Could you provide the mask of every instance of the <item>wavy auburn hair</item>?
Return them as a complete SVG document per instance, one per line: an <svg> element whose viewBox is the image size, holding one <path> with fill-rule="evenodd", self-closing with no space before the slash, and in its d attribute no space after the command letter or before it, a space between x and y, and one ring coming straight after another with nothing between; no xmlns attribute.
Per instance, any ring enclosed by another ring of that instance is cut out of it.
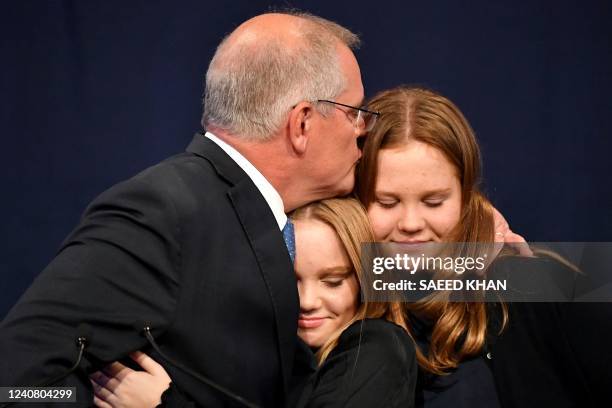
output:
<svg viewBox="0 0 612 408"><path fill-rule="evenodd" d="M367 208L374 202L378 167L378 151L399 147L414 140L438 148L455 168L461 185L462 201L460 221L451 233L448 241L494 243L494 228L493 207L479 190L481 164L480 151L473 131L460 110L448 99L432 91L421 88L403 86L379 93L368 103L371 109L380 112L380 116L374 128L364 141L362 158L357 170L356 195ZM459 362L481 352L485 344L487 325L486 305L480 302L472 303L465 302L455 303L428 298L417 302L404 304L406 314L421 317L434 323L427 355L417 348L417 358L421 367L436 374L442 374L457 366ZM504 306L503 313L505 322L507 314ZM409 322L407 318L409 332L413 335Z"/></svg>

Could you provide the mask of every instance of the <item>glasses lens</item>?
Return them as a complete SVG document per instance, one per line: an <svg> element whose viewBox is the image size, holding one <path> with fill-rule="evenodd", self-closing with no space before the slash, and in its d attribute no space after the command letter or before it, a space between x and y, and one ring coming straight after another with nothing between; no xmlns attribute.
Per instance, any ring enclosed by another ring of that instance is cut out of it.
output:
<svg viewBox="0 0 612 408"><path fill-rule="evenodd" d="M367 113L363 112L364 127L366 132L368 132L372 130L377 120L378 117L379 116L371 113Z"/></svg>
<svg viewBox="0 0 612 408"><path fill-rule="evenodd" d="M355 109L352 111L355 112L354 122L354 126L359 129L365 129L366 124L364 114L365 113L359 110Z"/></svg>

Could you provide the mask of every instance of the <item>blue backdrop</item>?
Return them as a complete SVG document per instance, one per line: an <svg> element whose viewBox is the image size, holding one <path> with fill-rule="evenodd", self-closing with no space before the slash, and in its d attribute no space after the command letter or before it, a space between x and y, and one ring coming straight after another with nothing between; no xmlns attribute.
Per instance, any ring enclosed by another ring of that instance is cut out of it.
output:
<svg viewBox="0 0 612 408"><path fill-rule="evenodd" d="M485 190L510 222L513 229L533 241L612 241L610 162L612 66L612 15L609 1L571 2L548 1L500 2L487 0L418 2L244 1L223 2L191 1L26 1L3 1L0 10L0 118L3 146L0 211L6 216L0 225L1 277L0 318L48 262L89 201L109 186L184 148L199 126L203 74L219 40L240 22L271 7L294 6L337 21L362 35L363 45L358 54L367 95L404 82L430 86L455 100L471 122L483 147Z"/></svg>

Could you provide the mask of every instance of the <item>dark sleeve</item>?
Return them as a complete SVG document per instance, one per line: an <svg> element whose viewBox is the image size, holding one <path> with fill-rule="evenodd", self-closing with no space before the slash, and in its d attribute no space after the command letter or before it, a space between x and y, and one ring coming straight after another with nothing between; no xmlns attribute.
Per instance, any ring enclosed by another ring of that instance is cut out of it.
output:
<svg viewBox="0 0 612 408"><path fill-rule="evenodd" d="M312 408L325 407L382 407L387 408L398 407L407 408L414 407L414 393L417 373L415 348L412 340L402 328L381 319L366 319L355 323L342 334L336 347L320 369L310 397L307 406Z"/></svg>
<svg viewBox="0 0 612 408"><path fill-rule="evenodd" d="M609 347L612 337L611 321L612 317L612 303L548 302L516 302L507 304L509 316L508 323L500 335L491 337L489 363L492 369L502 406L609 406L612 399L608 390L612 380L609 368L612 363L612 353ZM507 269L518 274L531 275L544 272L564 276L571 276L578 285L587 277L583 272L577 273L550 259L533 259L528 258L519 261L509 259ZM495 323L492 332L497 333L500 327L499 306L497 309ZM600 283L596 281L587 281L587 286ZM601 405L602 400L608 403ZM545 387L542 379L546 379Z"/></svg>
<svg viewBox="0 0 612 408"><path fill-rule="evenodd" d="M5 318L0 327L0 386L22 386L39 384L66 371L76 361L77 351L75 343L79 325L86 323L89 327L86 331L90 340L85 356L85 362L106 362L120 359L130 351L143 348L147 341L137 332L146 321L157 330L156 335L172 321L179 289L177 272L180 268L179 222L176 210L165 189L138 179L131 179L110 189L95 200L86 211L81 222L64 243L56 257L38 277ZM55 385L77 386L78 402L90 407L92 394L88 379L82 369Z"/></svg>
<svg viewBox="0 0 612 408"><path fill-rule="evenodd" d="M161 397L161 403L155 408L197 408L198 406L192 401L187 398L177 387L174 383L171 383L169 388L165 390Z"/></svg>

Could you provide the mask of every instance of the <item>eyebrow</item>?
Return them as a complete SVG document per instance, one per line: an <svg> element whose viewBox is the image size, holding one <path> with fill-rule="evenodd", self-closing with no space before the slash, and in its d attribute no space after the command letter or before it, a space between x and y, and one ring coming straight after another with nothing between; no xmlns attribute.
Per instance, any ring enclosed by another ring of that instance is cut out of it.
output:
<svg viewBox="0 0 612 408"><path fill-rule="evenodd" d="M319 278L326 278L331 276L338 277L346 277L350 276L353 272L352 267L348 266L337 266L333 267L325 268L319 271Z"/></svg>
<svg viewBox="0 0 612 408"><path fill-rule="evenodd" d="M426 197L436 195L441 195L448 194L451 192L451 188L445 188L443 189L436 189L428 190L422 193L421 195ZM392 191L378 190L377 189L374 193L378 195L397 196L397 193Z"/></svg>
<svg viewBox="0 0 612 408"><path fill-rule="evenodd" d="M436 189L427 191L423 194L424 196L441 195L448 194L452 192L451 188L445 188L443 189Z"/></svg>

